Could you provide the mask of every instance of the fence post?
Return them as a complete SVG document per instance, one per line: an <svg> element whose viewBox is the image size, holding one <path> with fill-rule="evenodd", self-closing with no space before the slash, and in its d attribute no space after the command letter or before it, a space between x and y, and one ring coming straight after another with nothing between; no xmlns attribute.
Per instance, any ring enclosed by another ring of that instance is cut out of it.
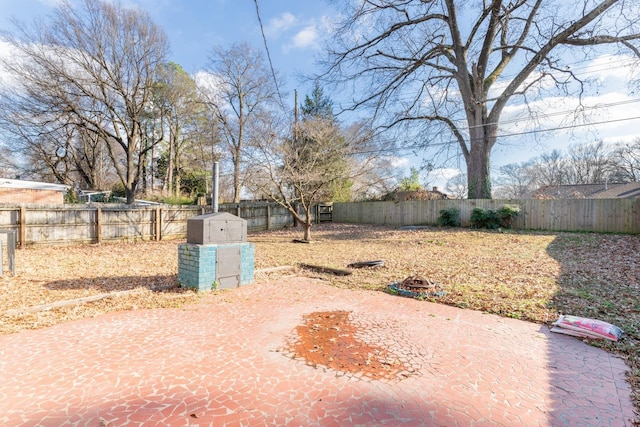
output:
<svg viewBox="0 0 640 427"><path fill-rule="evenodd" d="M271 215L270 206L267 202L266 209L266 230L269 230L270 228L270 219Z"/></svg>
<svg viewBox="0 0 640 427"><path fill-rule="evenodd" d="M96 210L96 244L100 244L102 240L102 211L100 206L98 206Z"/></svg>
<svg viewBox="0 0 640 427"><path fill-rule="evenodd" d="M26 246L26 207L21 205L19 215L20 230L19 228L20 238L20 248L25 248Z"/></svg>
<svg viewBox="0 0 640 427"><path fill-rule="evenodd" d="M155 230L154 232L156 241L160 241L162 237L161 235L162 221L162 216L161 207L157 206L155 210Z"/></svg>

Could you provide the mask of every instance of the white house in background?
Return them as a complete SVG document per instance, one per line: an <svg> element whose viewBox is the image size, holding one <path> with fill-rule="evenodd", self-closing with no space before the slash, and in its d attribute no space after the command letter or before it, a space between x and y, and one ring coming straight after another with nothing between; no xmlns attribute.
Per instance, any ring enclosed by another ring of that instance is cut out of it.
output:
<svg viewBox="0 0 640 427"><path fill-rule="evenodd" d="M47 183L43 182L29 181L12 179L0 178L0 204L63 204L65 194L72 187L68 185Z"/></svg>

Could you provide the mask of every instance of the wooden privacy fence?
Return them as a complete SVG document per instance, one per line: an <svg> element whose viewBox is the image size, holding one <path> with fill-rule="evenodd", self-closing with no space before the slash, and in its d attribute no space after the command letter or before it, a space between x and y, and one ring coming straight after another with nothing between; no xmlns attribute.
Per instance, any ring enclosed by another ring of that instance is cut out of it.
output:
<svg viewBox="0 0 640 427"><path fill-rule="evenodd" d="M187 220L194 216L211 212L211 206L177 206L167 205L145 206L113 205L38 205L4 206L0 205L0 230L16 231L18 246L39 245L97 243L113 241L178 239L186 238ZM246 204L221 204L218 211L231 213L247 220L247 229L253 231L287 227L293 225L293 217L285 208L273 203L250 203Z"/></svg>
<svg viewBox="0 0 640 427"><path fill-rule="evenodd" d="M521 215L514 220L513 228L535 230L605 232L640 234L640 199L592 199L528 200L445 200L384 202L334 203L332 208L322 205L313 210L314 221L319 222L333 219L334 222L384 224L396 226L409 225L436 225L442 209L454 207L460 209L462 226L470 226L470 216L473 208L497 209L505 204L521 206ZM18 246L49 244L73 244L136 240L183 239L186 235L187 220L196 215L210 212L211 208L207 206L172 206L168 205L137 207L125 205L30 205L16 206L0 205L0 231L12 231L16 233ZM293 218L287 210L273 203L220 204L220 212L228 212L246 219L248 229L252 231L281 228L293 225Z"/></svg>
<svg viewBox="0 0 640 427"><path fill-rule="evenodd" d="M470 218L473 208L497 209L506 204L519 206L521 210L520 214L513 223L513 229L560 231L604 232L636 234L640 233L640 199L557 199L549 200L524 199L520 200L434 200L395 202L390 201L349 203L333 203L333 222L354 223L383 224L396 226L413 225L436 225L442 209L459 208L462 226L471 226Z"/></svg>

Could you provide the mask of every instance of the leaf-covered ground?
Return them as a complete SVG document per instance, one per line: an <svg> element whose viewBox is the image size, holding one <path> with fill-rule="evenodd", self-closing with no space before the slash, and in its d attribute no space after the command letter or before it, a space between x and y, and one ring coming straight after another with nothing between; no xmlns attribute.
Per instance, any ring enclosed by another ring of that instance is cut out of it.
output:
<svg viewBox="0 0 640 427"><path fill-rule="evenodd" d="M303 237L299 229L252 233L248 240L256 244L256 270L291 264L295 269L257 274L256 281L276 280L279 275L302 275L321 278L336 286L380 290L411 275L419 275L436 282L446 291L446 295L431 300L442 303L547 324L555 320L560 313L596 318L615 324L626 332L619 343L601 342L592 343L625 357L632 369L630 377L636 404L640 402L640 236L562 233L496 232L434 228L403 230L377 226L331 224L313 227L314 242L310 244L293 243L292 239ZM6 334L115 311L139 308L173 307L205 300L207 296L174 287L160 292L151 290L177 285L177 241L66 247L42 247L17 250L17 277L4 276L0 280L0 333ZM25 312L28 307L122 290L136 290L134 293L105 298L98 301L31 313ZM384 260L384 267L355 269L351 276L337 276L296 267L301 263L344 269L350 262Z"/></svg>

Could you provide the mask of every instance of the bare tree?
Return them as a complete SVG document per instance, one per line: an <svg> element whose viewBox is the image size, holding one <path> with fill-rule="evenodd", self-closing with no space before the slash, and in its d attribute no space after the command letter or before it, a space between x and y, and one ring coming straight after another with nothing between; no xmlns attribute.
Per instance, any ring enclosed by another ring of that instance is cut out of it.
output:
<svg viewBox="0 0 640 427"><path fill-rule="evenodd" d="M348 156L348 159L351 170L358 173L351 173L351 200L369 200L376 199L391 192L398 187L402 174L402 168L394 165L394 158L380 154L378 151L379 147L384 147L388 146L387 141L375 140L381 136L370 133L369 136L370 140L367 144L370 148L363 151L367 151L361 154ZM367 166L364 168L360 167L361 163ZM370 152L376 152L375 156Z"/></svg>
<svg viewBox="0 0 640 427"><path fill-rule="evenodd" d="M215 47L210 54L207 69L215 83L215 91L209 94L209 104L214 108L222 133L222 141L230 155L233 168L233 175L234 203L239 203L243 184L243 174L245 150L255 128L260 128L259 122L276 100L277 90L271 71L265 63L261 52L252 48L246 43L235 44L230 48Z"/></svg>
<svg viewBox="0 0 640 427"><path fill-rule="evenodd" d="M20 169L17 161L15 157L14 158L14 153L5 146L0 145L0 177L5 178L15 178L19 176L19 171Z"/></svg>
<svg viewBox="0 0 640 427"><path fill-rule="evenodd" d="M447 181L445 190L454 198L457 199L464 199L468 197L467 179L466 174L460 173Z"/></svg>
<svg viewBox="0 0 640 427"><path fill-rule="evenodd" d="M304 228L304 240L311 240L312 208L317 202L328 200L334 193L335 184L354 180L370 171L375 163L377 147L372 147L372 134L363 125L345 132L332 120L315 116L296 125L293 138L278 138L276 132L264 132L262 138L256 142L256 149L253 153L252 162L261 173L254 176L250 184L250 190L256 195L270 199L285 207Z"/></svg>
<svg viewBox="0 0 640 427"><path fill-rule="evenodd" d="M199 120L195 121L195 126L194 130L196 134L195 140L190 149L185 153L186 161L192 167L201 175L205 184L204 189L207 194L211 191L210 186L214 162L220 161L220 136L219 123L216 116L209 109L205 109ZM222 185L221 188L231 188L233 185ZM225 176L221 176L221 183L225 180ZM230 194L228 199L230 200L234 196Z"/></svg>
<svg viewBox="0 0 640 427"><path fill-rule="evenodd" d="M572 145L566 153L556 150L545 153L529 161L518 164L509 164L500 168L495 196L506 198L521 198L531 194L538 188L565 185L591 184L609 182L623 182L634 181L634 172L636 177L640 178L637 173L640 169L640 145L618 143L611 147L601 141L596 142Z"/></svg>
<svg viewBox="0 0 640 427"><path fill-rule="evenodd" d="M601 183L609 180L612 172L614 168L609 150L605 146L602 140L594 143L569 146L567 163L569 176L568 181L572 184L584 184Z"/></svg>
<svg viewBox="0 0 640 427"><path fill-rule="evenodd" d="M630 143L617 143L614 148L611 159L614 164L614 171L612 177L612 181L625 182L640 182L640 138L637 138Z"/></svg>
<svg viewBox="0 0 640 427"><path fill-rule="evenodd" d="M186 151L201 135L199 131L199 122L205 119L204 103L200 100L195 80L176 63L168 63L160 66L154 94L154 116L166 130L160 134L165 135L168 162L165 173L165 188L169 194L178 196L181 188L181 172L183 168L182 160Z"/></svg>
<svg viewBox="0 0 640 427"><path fill-rule="evenodd" d="M526 162L508 164L500 167L498 177L496 181L497 185L494 192L494 198L505 199L516 199L529 197L540 185L540 180L539 171L544 170L544 165L539 168L534 159ZM552 161L551 166L556 165ZM554 179L550 177L550 180Z"/></svg>
<svg viewBox="0 0 640 427"><path fill-rule="evenodd" d="M75 185L85 189L103 189L113 181L106 145L102 138L79 127L69 126L56 120L43 120L42 116L32 115L33 109L5 93L0 96L0 126L7 152L12 153L13 167L20 176ZM22 161L16 162L19 157Z"/></svg>
<svg viewBox="0 0 640 427"><path fill-rule="evenodd" d="M571 52L581 48L585 58L592 57L600 46L605 46L609 54L615 47L640 57L637 42L640 37L640 3L621 0L581 0L577 2L531 0L458 2L454 0L389 0L335 1L343 10L343 20L339 24L329 47L325 73L321 77L336 84L353 98L352 109L369 108L382 127L388 129L413 129L423 134L426 146L436 143L442 145L455 141L466 162L470 198L491 198L489 165L490 155L497 141L500 119L506 105L514 99L526 100L552 87L566 94L582 94L585 83L566 64L576 55Z"/></svg>
<svg viewBox="0 0 640 427"><path fill-rule="evenodd" d="M110 188L118 179L114 174L105 141L101 139L100 135L90 132L83 128L75 128L67 127L66 129L73 130L74 134L70 135L72 138L66 146L59 150L58 154L62 153L64 158L69 160L75 167L74 175L78 177L73 179L74 183L79 184L80 188L84 188L94 190L105 190Z"/></svg>
<svg viewBox="0 0 640 427"><path fill-rule="evenodd" d="M70 1L65 1L55 9L49 22L37 22L31 26L17 24L16 33L7 35L6 39L16 52L16 56L3 61L4 67L14 76L17 83L6 91L2 108L12 101L25 114L29 114L31 125L41 124L45 130L71 127L104 142L115 171L125 188L127 203L133 203L144 163L145 155L159 140L147 140L144 123L145 111L151 100L158 66L164 62L169 47L164 32L154 24L147 13L102 0L83 0L80 8L75 8Z"/></svg>
<svg viewBox="0 0 640 427"><path fill-rule="evenodd" d="M538 186L553 186L569 184L568 163L562 152L558 150L553 150L553 151L541 154L537 160L533 164L529 170Z"/></svg>

